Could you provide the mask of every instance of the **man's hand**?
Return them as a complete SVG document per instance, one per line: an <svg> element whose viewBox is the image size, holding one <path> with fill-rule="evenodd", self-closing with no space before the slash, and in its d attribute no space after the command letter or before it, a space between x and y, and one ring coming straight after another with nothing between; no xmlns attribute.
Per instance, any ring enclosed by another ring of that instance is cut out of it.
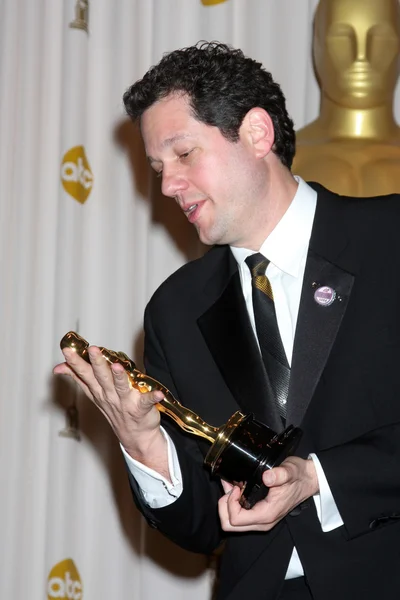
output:
<svg viewBox="0 0 400 600"><path fill-rule="evenodd" d="M233 532L262 531L269 531L296 506L319 491L318 481L314 465L312 460L306 460L296 457L288 457L279 467L266 471L263 475L263 482L270 488L267 497L259 502L250 510L243 509L239 503L241 489L222 480L223 487L226 493L219 501L219 514L223 531Z"/></svg>
<svg viewBox="0 0 400 600"><path fill-rule="evenodd" d="M164 397L161 391L142 393L132 387L126 372L122 365L118 363L110 365L103 356L99 348L92 346L89 350L90 365L73 350L67 347L63 351L66 362L58 365L53 370L54 374L62 374L70 376L76 382L86 395L99 409L107 419L122 445L131 456L169 478L167 459L167 448L166 441L160 430L160 414L154 405Z"/></svg>

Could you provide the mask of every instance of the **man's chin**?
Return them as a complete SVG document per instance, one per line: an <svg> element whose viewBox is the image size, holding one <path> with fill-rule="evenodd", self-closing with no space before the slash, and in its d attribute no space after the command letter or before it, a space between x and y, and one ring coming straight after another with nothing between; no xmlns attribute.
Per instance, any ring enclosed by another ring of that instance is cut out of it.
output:
<svg viewBox="0 0 400 600"><path fill-rule="evenodd" d="M200 237L199 238L200 242L204 245L207 246L211 246L226 245L226 242L218 239L211 239L207 238L207 239Z"/></svg>
<svg viewBox="0 0 400 600"><path fill-rule="evenodd" d="M228 237L224 232L219 232L214 229L205 227L204 224L201 226L199 221L193 224L195 226L200 242L207 246L222 245L229 243L226 239L224 239Z"/></svg>
<svg viewBox="0 0 400 600"><path fill-rule="evenodd" d="M201 228L195 226L197 231L200 242L205 245L209 246L218 245L222 243L218 240L217 236L210 235L209 231L208 234L205 232L201 230Z"/></svg>

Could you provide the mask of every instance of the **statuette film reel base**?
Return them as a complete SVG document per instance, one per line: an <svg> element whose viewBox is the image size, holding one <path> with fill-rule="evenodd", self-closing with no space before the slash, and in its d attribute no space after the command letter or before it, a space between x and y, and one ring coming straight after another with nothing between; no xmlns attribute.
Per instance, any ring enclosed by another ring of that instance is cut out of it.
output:
<svg viewBox="0 0 400 600"><path fill-rule="evenodd" d="M166 387L156 380L137 369L135 364L125 353L113 351L100 346L100 351L109 363L120 363L127 373L133 387L144 393L153 390L159 390L164 394L164 398L156 406L158 410L173 419L181 429L194 435L205 439L212 444L203 462L213 474L229 482L240 486L242 492L240 503L246 509L252 508L256 502L266 497L269 489L262 483L262 475L265 470L277 466L288 456L294 453L302 434L301 429L291 426L287 427L284 431L278 434L264 424L254 419L252 414L245 415L237 410L222 427L210 426L195 413L180 404ZM84 359L90 362L88 352L89 343L76 332L71 331L64 336L60 343L61 349L68 347L75 351Z"/></svg>

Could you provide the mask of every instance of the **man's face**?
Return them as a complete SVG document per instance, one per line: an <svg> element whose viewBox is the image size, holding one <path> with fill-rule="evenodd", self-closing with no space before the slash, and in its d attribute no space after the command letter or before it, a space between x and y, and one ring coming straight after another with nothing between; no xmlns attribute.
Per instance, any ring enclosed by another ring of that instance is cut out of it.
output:
<svg viewBox="0 0 400 600"><path fill-rule="evenodd" d="M164 195L175 199L191 223L196 227L201 241L207 245L222 244L250 247L253 241L257 222L256 207L265 191L266 179L265 169L252 153L251 145L244 140L242 134L237 142L229 142L221 133L217 127L209 126L194 118L187 100L184 95L171 95L153 105L144 112L141 121L141 129L147 155L152 167L162 178L162 191Z"/></svg>

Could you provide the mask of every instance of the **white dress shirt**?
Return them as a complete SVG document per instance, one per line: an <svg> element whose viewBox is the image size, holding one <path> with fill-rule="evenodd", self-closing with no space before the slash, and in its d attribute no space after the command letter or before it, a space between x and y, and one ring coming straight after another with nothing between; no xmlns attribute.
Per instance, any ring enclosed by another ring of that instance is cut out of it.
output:
<svg viewBox="0 0 400 600"><path fill-rule="evenodd" d="M276 314L279 329L289 365L291 365L294 339L305 267L317 199L317 193L300 178L296 177L298 188L293 200L283 217L262 245L259 251L270 261L266 271L273 290ZM169 469L171 478L171 483L156 472L131 458L121 446L127 464L143 493L144 499L153 508L159 508L172 503L182 492L182 478L176 450L173 443L166 432L161 428L167 440ZM319 493L313 497L322 529L325 533L340 526L344 523L339 513L321 465L316 455L310 454L315 466L319 484ZM255 252L244 248L230 247L237 262L244 296L252 327L256 336L252 296L251 273L244 259ZM286 580L305 574L295 547L286 574Z"/></svg>

